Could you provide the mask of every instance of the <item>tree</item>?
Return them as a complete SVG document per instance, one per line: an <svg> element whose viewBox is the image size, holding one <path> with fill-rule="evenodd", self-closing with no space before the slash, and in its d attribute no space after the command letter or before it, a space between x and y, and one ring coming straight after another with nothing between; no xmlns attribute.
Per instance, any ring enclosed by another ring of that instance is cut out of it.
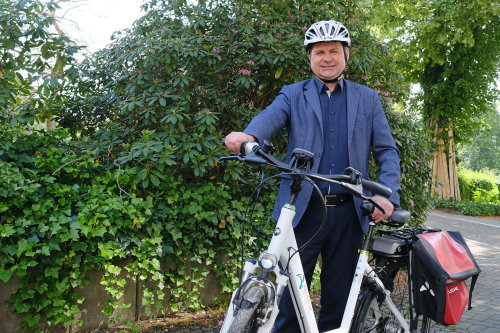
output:
<svg viewBox="0 0 500 333"><path fill-rule="evenodd" d="M67 79L74 79L77 73L73 56L78 48L68 37L55 34L51 32L50 27L55 23L53 14L57 7L57 3L37 0L15 1L1 0L0 8L0 116L3 121L7 121L14 125L19 122L24 123L35 123L38 116L43 121L48 119L55 112L50 106L54 104L61 104L60 93L64 86Z"/></svg>
<svg viewBox="0 0 500 333"><path fill-rule="evenodd" d="M390 46L394 53L395 57L408 82L421 85L421 92L418 96L421 102L421 114L426 124L434 130L434 136L438 146L433 162L434 188L441 197L460 199L456 176L455 143L467 141L479 129L482 118L494 107L498 94L495 88L500 54L498 41L500 30L499 7L492 2L476 0L467 1L461 0L434 1L430 0L408 1L385 0L372 3L372 24L381 35L390 39Z"/></svg>

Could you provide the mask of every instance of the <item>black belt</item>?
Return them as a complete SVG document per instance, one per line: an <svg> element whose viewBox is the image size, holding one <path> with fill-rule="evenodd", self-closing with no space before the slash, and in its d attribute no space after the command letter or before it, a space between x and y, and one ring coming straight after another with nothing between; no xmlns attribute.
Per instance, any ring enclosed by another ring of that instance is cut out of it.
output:
<svg viewBox="0 0 500 333"><path fill-rule="evenodd" d="M352 195L346 194L335 194L331 195L325 195L324 197L324 201L327 207L331 207L340 206L352 200Z"/></svg>

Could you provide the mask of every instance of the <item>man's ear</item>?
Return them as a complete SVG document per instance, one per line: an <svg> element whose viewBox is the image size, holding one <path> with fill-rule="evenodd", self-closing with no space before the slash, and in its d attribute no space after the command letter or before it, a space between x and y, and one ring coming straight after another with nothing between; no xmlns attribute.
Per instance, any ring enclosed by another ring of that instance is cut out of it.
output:
<svg viewBox="0 0 500 333"><path fill-rule="evenodd" d="M345 53L346 65L349 59L349 51L350 51L349 47L345 47L344 50Z"/></svg>
<svg viewBox="0 0 500 333"><path fill-rule="evenodd" d="M311 60L311 56L310 52L308 52L308 57L310 63Z"/></svg>

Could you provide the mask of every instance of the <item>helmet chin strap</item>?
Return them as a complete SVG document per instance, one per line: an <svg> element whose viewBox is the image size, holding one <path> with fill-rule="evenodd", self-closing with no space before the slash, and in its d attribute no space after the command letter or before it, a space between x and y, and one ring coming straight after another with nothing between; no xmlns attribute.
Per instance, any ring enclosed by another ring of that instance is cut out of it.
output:
<svg viewBox="0 0 500 333"><path fill-rule="evenodd" d="M334 83L338 82L340 78L343 74L345 70L339 75L339 76L334 79L327 80L323 79L319 79L323 82L326 83Z"/></svg>

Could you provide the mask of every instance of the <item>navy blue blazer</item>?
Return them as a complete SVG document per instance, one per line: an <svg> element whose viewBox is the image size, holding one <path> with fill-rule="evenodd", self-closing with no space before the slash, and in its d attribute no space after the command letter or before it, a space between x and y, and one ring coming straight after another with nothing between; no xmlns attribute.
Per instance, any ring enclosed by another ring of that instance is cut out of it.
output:
<svg viewBox="0 0 500 333"><path fill-rule="evenodd" d="M392 195L388 200L399 206L400 166L399 152L393 138L378 95L373 89L345 80L347 107L349 165L362 173L363 177L368 179L368 172L370 149L379 168L378 182L392 189ZM301 148L314 153L315 161L312 171L317 173L324 143L323 136L323 120L318 92L313 80L309 79L293 84L284 86L272 104L255 116L243 132L257 137L260 143L271 138L282 128L286 127L288 134L288 147L286 161L290 161L292 151L296 148ZM310 200L313 188L308 182L303 182L303 188L298 197L296 204L296 215L293 222L294 227L298 224ZM273 213L273 218L277 219L284 204L288 202L290 197L290 179L282 179ZM362 215L360 208L362 200L354 197L357 213L363 232L368 229L368 218Z"/></svg>

